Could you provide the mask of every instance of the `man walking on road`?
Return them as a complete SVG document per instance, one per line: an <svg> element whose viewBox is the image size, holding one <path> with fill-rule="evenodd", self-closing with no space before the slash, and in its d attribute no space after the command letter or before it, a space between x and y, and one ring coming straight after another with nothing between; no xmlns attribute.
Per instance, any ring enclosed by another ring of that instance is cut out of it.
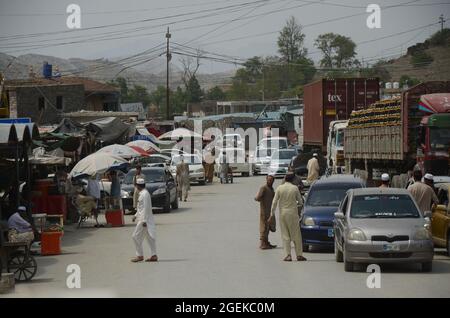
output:
<svg viewBox="0 0 450 318"><path fill-rule="evenodd" d="M320 168L318 160L318 154L316 153L314 153L312 158L308 161L307 166L308 174L307 178L307 182L311 184L311 183L319 178Z"/></svg>
<svg viewBox="0 0 450 318"><path fill-rule="evenodd" d="M137 166L136 167L136 172L134 177L133 178L134 189L133 196L133 206L134 210L136 210L139 193L138 188L136 183L138 179L145 179L145 177L142 173L142 169L140 165L139 165Z"/></svg>
<svg viewBox="0 0 450 318"><path fill-rule="evenodd" d="M420 170L416 170L413 175L414 179L414 183L408 187L408 190L411 194L415 200L419 207L422 213L428 211L432 211L432 204L438 204L438 199L434 191L430 186L426 184L421 182L422 177L422 173ZM427 174L426 177L433 179L433 175Z"/></svg>
<svg viewBox="0 0 450 318"><path fill-rule="evenodd" d="M136 180L136 186L139 192L137 206L137 211L133 218L133 222L138 221L134 232L132 236L136 250L136 257L131 260L133 262L140 262L144 260L143 243L144 237L150 245L151 253L151 257L146 260L146 262L154 262L159 261L156 252L156 227L152 211L151 197L149 193L145 188L145 180L141 178Z"/></svg>
<svg viewBox="0 0 450 318"><path fill-rule="evenodd" d="M176 167L176 174L177 188L180 201L181 200L187 201L188 193L190 189L189 169L189 165L185 163L184 158L181 154L180 158L181 160Z"/></svg>
<svg viewBox="0 0 450 318"><path fill-rule="evenodd" d="M271 215L269 219L269 223L275 216L275 211L279 203L281 234L286 255L283 261L292 261L291 252L291 243L293 240L297 258L298 261L307 261L302 255L303 253L302 240L299 223L300 220L298 212L298 206L304 204L298 187L292 184L295 175L292 173L288 173L285 178L285 183L281 185L276 189L274 198L271 209Z"/></svg>
<svg viewBox="0 0 450 318"><path fill-rule="evenodd" d="M266 184L261 187L254 200L260 202L260 248L264 250L267 249L271 249L276 247L276 245L271 245L268 239L269 234L270 230L275 231L275 219L272 220L272 223L269 223L269 219L271 211L272 204L275 193L273 187L274 179L274 175L268 175L266 179Z"/></svg>

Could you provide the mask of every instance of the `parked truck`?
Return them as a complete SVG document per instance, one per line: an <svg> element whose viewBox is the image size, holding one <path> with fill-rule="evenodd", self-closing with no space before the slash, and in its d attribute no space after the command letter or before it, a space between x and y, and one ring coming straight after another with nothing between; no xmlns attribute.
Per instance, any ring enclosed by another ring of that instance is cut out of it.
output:
<svg viewBox="0 0 450 318"><path fill-rule="evenodd" d="M339 174L345 172L344 147L344 131L348 124L348 120L340 120L336 121L332 121L329 126L329 129L326 149L327 153L326 157L327 159L327 164L330 172Z"/></svg>
<svg viewBox="0 0 450 318"><path fill-rule="evenodd" d="M304 86L304 93L303 148L306 152L315 150L319 150L323 153L327 153L327 142L330 124L332 121L341 120L347 120L353 110L365 109L378 100L380 95L378 78L340 78L336 79L323 79Z"/></svg>
<svg viewBox="0 0 450 318"><path fill-rule="evenodd" d="M366 170L368 179L372 179L374 169L383 170L393 174L404 174L416 167L435 175L449 175L450 129L450 81L433 81L419 84L403 92L401 98L376 102L368 109L353 112L344 133L344 156L347 171L352 172L356 169Z"/></svg>

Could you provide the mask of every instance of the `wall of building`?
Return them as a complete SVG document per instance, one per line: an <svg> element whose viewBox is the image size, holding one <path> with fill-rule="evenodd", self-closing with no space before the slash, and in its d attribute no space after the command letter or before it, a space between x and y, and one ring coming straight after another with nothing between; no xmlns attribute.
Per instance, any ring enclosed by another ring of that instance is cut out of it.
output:
<svg viewBox="0 0 450 318"><path fill-rule="evenodd" d="M43 86L30 86L16 87L12 90L15 91L15 99L17 110L17 117L30 117L34 123L40 119L39 124L55 124L60 122L61 118L60 114L64 112L72 112L82 110L84 103L84 86L81 84L77 85L65 85ZM39 108L39 98L44 98L45 105L42 114ZM56 109L58 96L62 96L62 109Z"/></svg>

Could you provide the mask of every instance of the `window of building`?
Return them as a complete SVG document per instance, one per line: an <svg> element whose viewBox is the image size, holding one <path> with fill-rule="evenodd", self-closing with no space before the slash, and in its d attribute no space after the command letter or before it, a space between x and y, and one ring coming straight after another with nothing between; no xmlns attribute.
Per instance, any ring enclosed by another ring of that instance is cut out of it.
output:
<svg viewBox="0 0 450 318"><path fill-rule="evenodd" d="M59 110L63 110L63 96L57 96L56 99L56 108Z"/></svg>
<svg viewBox="0 0 450 318"><path fill-rule="evenodd" d="M39 111L40 111L45 109L45 98L43 97L39 97L38 100L38 107Z"/></svg>

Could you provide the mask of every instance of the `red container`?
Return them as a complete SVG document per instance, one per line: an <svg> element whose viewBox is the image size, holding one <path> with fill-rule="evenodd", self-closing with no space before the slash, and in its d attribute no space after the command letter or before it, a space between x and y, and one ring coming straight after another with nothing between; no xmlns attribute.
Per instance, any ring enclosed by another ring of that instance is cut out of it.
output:
<svg viewBox="0 0 450 318"><path fill-rule="evenodd" d="M36 196L37 197L32 197L31 202L32 200L32 213L36 214L39 213L47 213L48 208L47 203L48 205L48 197L44 197Z"/></svg>
<svg viewBox="0 0 450 318"><path fill-rule="evenodd" d="M61 238L63 234L62 232L42 232L41 235L41 255L57 255L61 254Z"/></svg>
<svg viewBox="0 0 450 318"><path fill-rule="evenodd" d="M365 109L373 103L379 100L379 78L338 78L336 79L323 79L304 86L304 117L303 122L304 148L321 148L325 153L329 126L330 122L336 120L347 120L353 110Z"/></svg>
<svg viewBox="0 0 450 318"><path fill-rule="evenodd" d="M49 195L47 199L47 208L46 213L50 215L63 215L64 222L66 220L67 212L67 203L66 196L64 195Z"/></svg>
<svg viewBox="0 0 450 318"><path fill-rule="evenodd" d="M124 226L125 223L124 218L124 214L122 210L110 210L106 211L105 215L107 223L111 225L113 227L119 227Z"/></svg>
<svg viewBox="0 0 450 318"><path fill-rule="evenodd" d="M35 181L35 185L34 190L41 192L41 196L46 197L44 196L48 196L49 188L49 187L53 185L53 180L51 179L39 179Z"/></svg>

